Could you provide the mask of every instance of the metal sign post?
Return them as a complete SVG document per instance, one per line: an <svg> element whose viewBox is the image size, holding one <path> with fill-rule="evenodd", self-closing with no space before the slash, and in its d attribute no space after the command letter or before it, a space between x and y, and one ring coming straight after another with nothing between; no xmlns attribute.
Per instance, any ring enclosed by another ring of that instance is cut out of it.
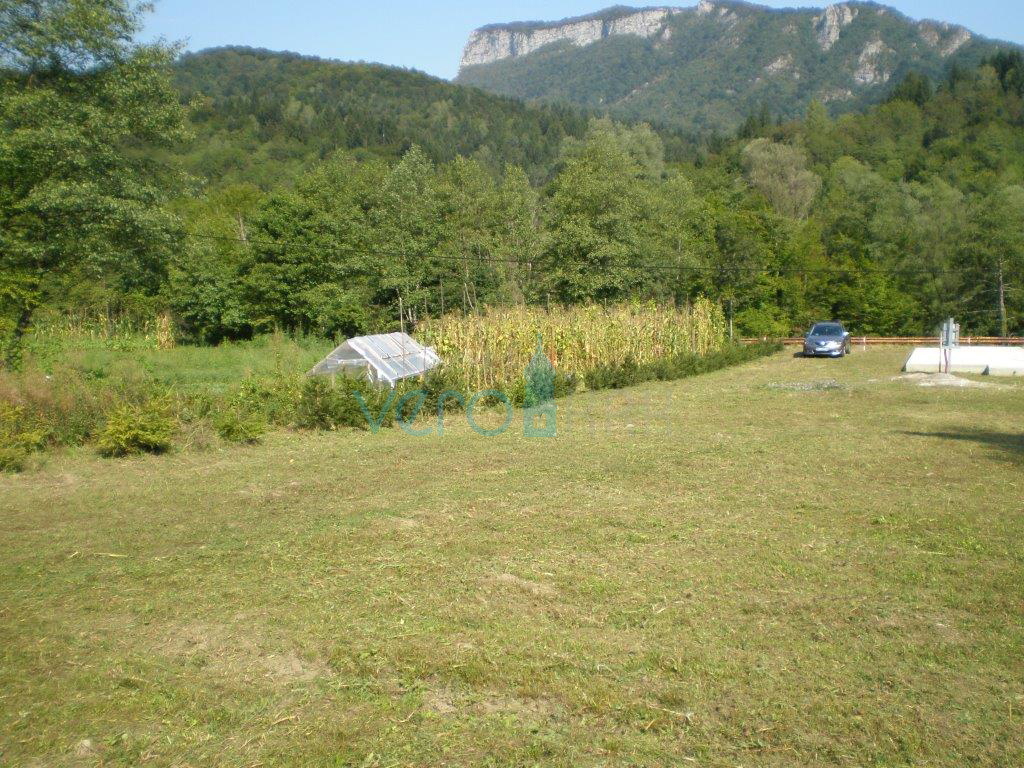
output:
<svg viewBox="0 0 1024 768"><path fill-rule="evenodd" d="M949 373L951 368L952 348L959 346L960 331L960 327L951 316L943 323L940 335L940 372Z"/></svg>

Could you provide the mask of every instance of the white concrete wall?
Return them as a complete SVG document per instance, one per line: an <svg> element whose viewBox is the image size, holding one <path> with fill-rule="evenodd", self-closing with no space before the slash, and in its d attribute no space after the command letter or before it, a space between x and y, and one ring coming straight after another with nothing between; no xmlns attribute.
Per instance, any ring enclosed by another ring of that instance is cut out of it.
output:
<svg viewBox="0 0 1024 768"><path fill-rule="evenodd" d="M951 349L950 373L963 373L984 374L998 376L1024 376L1024 347L976 346L962 346ZM904 372L914 372L935 373L940 371L941 351L938 347L919 347L914 349L904 365Z"/></svg>

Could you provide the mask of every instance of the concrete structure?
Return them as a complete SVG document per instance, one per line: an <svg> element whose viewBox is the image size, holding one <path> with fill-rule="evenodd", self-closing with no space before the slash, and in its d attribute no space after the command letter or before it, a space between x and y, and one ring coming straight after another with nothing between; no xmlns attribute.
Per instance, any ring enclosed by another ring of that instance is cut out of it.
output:
<svg viewBox="0 0 1024 768"><path fill-rule="evenodd" d="M1024 347L974 346L960 346L950 349L951 361L949 373L960 374L978 374L998 376L1024 376ZM941 349L937 347L916 347L903 366L904 372L936 373L941 371Z"/></svg>

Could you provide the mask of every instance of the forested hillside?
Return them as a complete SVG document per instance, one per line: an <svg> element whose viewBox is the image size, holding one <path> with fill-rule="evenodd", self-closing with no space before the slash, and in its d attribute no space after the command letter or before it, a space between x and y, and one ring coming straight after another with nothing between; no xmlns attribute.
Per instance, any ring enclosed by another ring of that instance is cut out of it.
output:
<svg viewBox="0 0 1024 768"><path fill-rule="evenodd" d="M725 303L743 334L787 335L822 317L842 317L857 333L930 333L942 318L953 313L973 332L1002 332L1000 295L1005 305L1007 330L1020 329L1024 279L1024 146L1021 57L1000 55L977 70L959 71L937 85L921 75L909 77L895 90L890 101L863 114L832 120L820 104L813 104L805 119L782 125L748 120L741 137L692 165L665 164L661 140L649 129L595 120L582 141L568 140L554 180L538 189L515 167L497 178L473 158L437 165L415 148L394 165L336 157L288 191L264 196L244 217L245 244L238 242L241 224L214 207L195 221L206 233L172 268L167 295L187 328L211 339L283 326L318 333L353 333L396 324L401 305L409 322L447 310L473 311L486 304L606 302L633 299L683 303L703 294Z"/></svg>
<svg viewBox="0 0 1024 768"><path fill-rule="evenodd" d="M583 135L587 118L575 109L557 106L528 107L518 101L451 84L418 72L371 64L341 62L253 49L225 48L185 55L173 66L174 83L184 100L193 102L191 121L196 138L180 155L189 172L217 183L250 182L266 189L294 177L337 149L359 151L394 159L416 144L435 162L448 162L460 155L474 157L491 170L500 171L507 162L520 166L534 179L540 181L553 164L565 137Z"/></svg>
<svg viewBox="0 0 1024 768"><path fill-rule="evenodd" d="M704 0L695 7L643 9L616 7L590 16L547 23L496 24L476 31L470 39L457 81L523 99L575 104L622 119L656 121L695 133L732 132L748 114L766 103L774 113L788 119L799 117L814 99L827 105L833 114L859 110L883 100L892 86L912 70L939 79L951 65L973 67L997 50L997 45L954 25L910 19L891 8L871 3L843 3L823 8L777 9L731 0Z"/></svg>

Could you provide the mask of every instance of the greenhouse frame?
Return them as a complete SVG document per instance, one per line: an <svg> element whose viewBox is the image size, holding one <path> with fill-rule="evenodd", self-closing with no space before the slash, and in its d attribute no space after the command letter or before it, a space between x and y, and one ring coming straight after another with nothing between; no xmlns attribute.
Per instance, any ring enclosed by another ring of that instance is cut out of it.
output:
<svg viewBox="0 0 1024 768"><path fill-rule="evenodd" d="M355 337L349 339L337 347L310 371L308 375L341 375L357 378L364 378L374 384L394 387L398 381L418 376L438 366L442 361L432 347L423 346L406 333L394 333Z"/></svg>

